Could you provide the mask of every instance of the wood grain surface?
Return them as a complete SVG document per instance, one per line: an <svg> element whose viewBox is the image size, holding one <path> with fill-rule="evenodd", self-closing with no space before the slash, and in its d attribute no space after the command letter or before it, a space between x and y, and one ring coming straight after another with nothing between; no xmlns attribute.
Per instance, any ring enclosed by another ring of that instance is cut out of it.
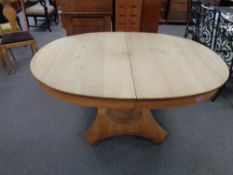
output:
<svg viewBox="0 0 233 175"><path fill-rule="evenodd" d="M52 42L40 50L33 58L31 64L31 71L37 80L51 88L66 93L89 98L102 99L134 100L142 103L147 101L148 105L152 106L153 100L167 100L191 97L196 98L201 97L202 94L212 94L225 83L229 75L228 69L226 65L217 54L205 47L199 44L189 40L177 37L160 34L138 33L122 33L97 33L87 34L63 38ZM203 100L195 100L198 102Z"/></svg>
<svg viewBox="0 0 233 175"><path fill-rule="evenodd" d="M203 46L196 42L190 40L177 37L159 34L131 33L126 34L133 74L137 99L157 99L178 98L202 94L219 88L227 80L229 73L226 65L218 55L206 47Z"/></svg>

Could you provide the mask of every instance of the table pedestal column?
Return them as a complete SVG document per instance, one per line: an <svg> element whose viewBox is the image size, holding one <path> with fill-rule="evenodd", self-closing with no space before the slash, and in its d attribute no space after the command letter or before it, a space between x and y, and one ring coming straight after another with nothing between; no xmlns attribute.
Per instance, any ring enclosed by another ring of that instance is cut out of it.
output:
<svg viewBox="0 0 233 175"><path fill-rule="evenodd" d="M86 134L86 138L91 145L95 145L104 139L109 138L115 136L123 135L127 135L140 136L151 140L155 143L158 144L162 143L165 139L167 135L167 131L162 128L157 122L154 118L149 110L125 110L103 109L99 109L97 115L96 119Z"/></svg>

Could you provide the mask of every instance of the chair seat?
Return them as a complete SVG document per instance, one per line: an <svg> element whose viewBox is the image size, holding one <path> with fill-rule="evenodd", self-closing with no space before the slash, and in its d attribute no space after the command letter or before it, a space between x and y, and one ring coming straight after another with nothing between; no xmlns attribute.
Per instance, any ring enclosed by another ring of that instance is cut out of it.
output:
<svg viewBox="0 0 233 175"><path fill-rule="evenodd" d="M7 34L2 37L1 44L8 44L21 42L26 41L34 40L34 39L29 32L25 31L26 32L19 32L11 33Z"/></svg>
<svg viewBox="0 0 233 175"><path fill-rule="evenodd" d="M43 6L39 4L35 4L37 5L34 5L26 9L26 14L29 15L45 15L45 11ZM54 6L50 5L47 6L48 10L48 14L50 14L55 10Z"/></svg>

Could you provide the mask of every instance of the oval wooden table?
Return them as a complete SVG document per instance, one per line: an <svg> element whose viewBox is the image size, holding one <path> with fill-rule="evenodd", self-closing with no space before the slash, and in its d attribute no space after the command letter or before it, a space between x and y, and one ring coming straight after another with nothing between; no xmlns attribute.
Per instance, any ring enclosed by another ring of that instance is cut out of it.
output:
<svg viewBox="0 0 233 175"><path fill-rule="evenodd" d="M50 95L69 103L94 107L98 108L97 116L95 121L87 132L86 137L90 144L94 145L102 140L113 136L122 135L130 135L141 136L150 139L155 143L161 143L165 140L167 133L156 121L152 115L149 109L160 109L188 105L198 103L208 99L215 94L220 87L225 83L229 76L229 72L227 66L218 55L204 46L190 40L168 35L159 34L137 33L91 33L59 39L50 43L37 52L31 62L31 71L44 90Z"/></svg>

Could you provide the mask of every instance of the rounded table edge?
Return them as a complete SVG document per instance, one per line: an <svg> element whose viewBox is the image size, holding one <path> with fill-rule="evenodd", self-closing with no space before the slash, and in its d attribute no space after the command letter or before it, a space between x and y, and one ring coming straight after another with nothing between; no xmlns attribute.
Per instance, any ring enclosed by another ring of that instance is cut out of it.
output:
<svg viewBox="0 0 233 175"><path fill-rule="evenodd" d="M140 100L134 99L117 99L90 97L73 94L71 94L57 90L46 85L38 80L37 81L45 92L47 92L49 95L68 103L77 105L93 107L102 108L124 109L163 109L177 107L185 106L194 104L202 102L207 100L216 94L219 89L219 88L216 89L202 94L186 97L182 97L166 99L149 99L151 100L144 99Z"/></svg>

